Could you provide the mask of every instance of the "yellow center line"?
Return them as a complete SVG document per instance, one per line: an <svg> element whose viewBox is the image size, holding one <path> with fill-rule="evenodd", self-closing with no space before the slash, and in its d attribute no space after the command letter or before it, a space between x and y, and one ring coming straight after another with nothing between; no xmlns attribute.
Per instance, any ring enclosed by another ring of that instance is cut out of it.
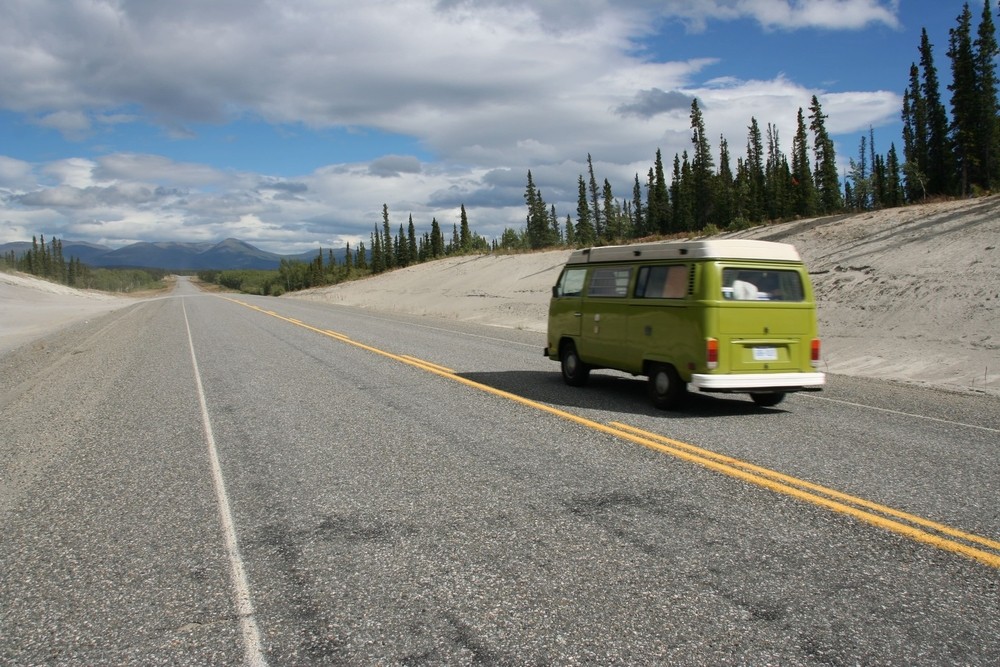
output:
<svg viewBox="0 0 1000 667"><path fill-rule="evenodd" d="M456 371L447 367L439 365L413 357L409 355L400 355L405 359L411 362L424 366L433 367L442 372L451 375L456 373Z"/></svg>
<svg viewBox="0 0 1000 667"><path fill-rule="evenodd" d="M662 443L689 451L697 455L714 460L797 487L814 492L886 515L964 540L982 545L1000 552L1000 542L952 528L948 526L879 504L752 464L747 462L653 433L647 432L625 424L610 422L613 426Z"/></svg>
<svg viewBox="0 0 1000 667"><path fill-rule="evenodd" d="M963 531L926 519L731 457L617 422L604 424L458 375L451 369L407 355L398 355L358 342L334 331L321 329L238 300L222 297L230 301L314 332L476 389L561 418L592 430L625 440L769 490L801 500L862 521L918 542L967 557L994 568L1000 569L1000 552L1000 542ZM985 549L971 545L982 545Z"/></svg>
<svg viewBox="0 0 1000 667"><path fill-rule="evenodd" d="M615 427L622 428L623 432L640 434L638 443L728 475L853 517L923 543L970 557L993 567L1000 568L1000 555L917 528L921 526L965 541L983 545L989 549L1000 551L1000 542L966 532L895 509L843 493L749 463L625 425L612 422ZM895 517L903 521L891 520L884 515Z"/></svg>

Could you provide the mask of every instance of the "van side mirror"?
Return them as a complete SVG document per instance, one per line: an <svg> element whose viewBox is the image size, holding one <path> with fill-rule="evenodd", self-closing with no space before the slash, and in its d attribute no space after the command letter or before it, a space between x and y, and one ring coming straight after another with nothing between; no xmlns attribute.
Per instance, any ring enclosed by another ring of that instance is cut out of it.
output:
<svg viewBox="0 0 1000 667"><path fill-rule="evenodd" d="M557 285L553 285L552 290L552 297L555 298L559 297L559 286Z"/></svg>

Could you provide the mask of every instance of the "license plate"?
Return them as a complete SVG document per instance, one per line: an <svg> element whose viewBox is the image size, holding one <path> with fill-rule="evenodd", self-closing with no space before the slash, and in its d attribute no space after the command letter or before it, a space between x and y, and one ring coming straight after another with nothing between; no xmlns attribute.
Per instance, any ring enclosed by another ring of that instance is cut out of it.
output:
<svg viewBox="0 0 1000 667"><path fill-rule="evenodd" d="M778 359L777 349L773 347L753 347L753 360L763 362L770 361L777 361Z"/></svg>

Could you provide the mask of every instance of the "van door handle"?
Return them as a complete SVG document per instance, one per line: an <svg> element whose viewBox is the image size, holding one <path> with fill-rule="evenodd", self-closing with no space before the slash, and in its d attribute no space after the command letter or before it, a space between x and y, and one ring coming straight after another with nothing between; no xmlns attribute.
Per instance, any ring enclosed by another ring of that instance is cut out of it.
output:
<svg viewBox="0 0 1000 667"><path fill-rule="evenodd" d="M574 317L582 317L582 312L574 312Z"/></svg>

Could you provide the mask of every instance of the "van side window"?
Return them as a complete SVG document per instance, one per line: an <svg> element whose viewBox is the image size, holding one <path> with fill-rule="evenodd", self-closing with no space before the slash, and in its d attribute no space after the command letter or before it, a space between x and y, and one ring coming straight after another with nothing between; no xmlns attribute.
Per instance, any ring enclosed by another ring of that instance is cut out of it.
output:
<svg viewBox="0 0 1000 667"><path fill-rule="evenodd" d="M613 268L597 268L593 270L587 296L598 297L623 297L627 295L631 269L627 267L617 267Z"/></svg>
<svg viewBox="0 0 1000 667"><path fill-rule="evenodd" d="M673 266L647 266L640 268L634 295L638 298L656 298L679 299L685 298L688 287L688 265L675 265Z"/></svg>
<svg viewBox="0 0 1000 667"><path fill-rule="evenodd" d="M583 290L586 274L586 267L582 268L569 268L564 271L557 286L556 296L580 296Z"/></svg>
<svg viewBox="0 0 1000 667"><path fill-rule="evenodd" d="M789 270L767 270L744 268L725 268L722 273L723 283L723 298L727 300L746 301L782 301L801 302L805 299L801 278L798 272Z"/></svg>

